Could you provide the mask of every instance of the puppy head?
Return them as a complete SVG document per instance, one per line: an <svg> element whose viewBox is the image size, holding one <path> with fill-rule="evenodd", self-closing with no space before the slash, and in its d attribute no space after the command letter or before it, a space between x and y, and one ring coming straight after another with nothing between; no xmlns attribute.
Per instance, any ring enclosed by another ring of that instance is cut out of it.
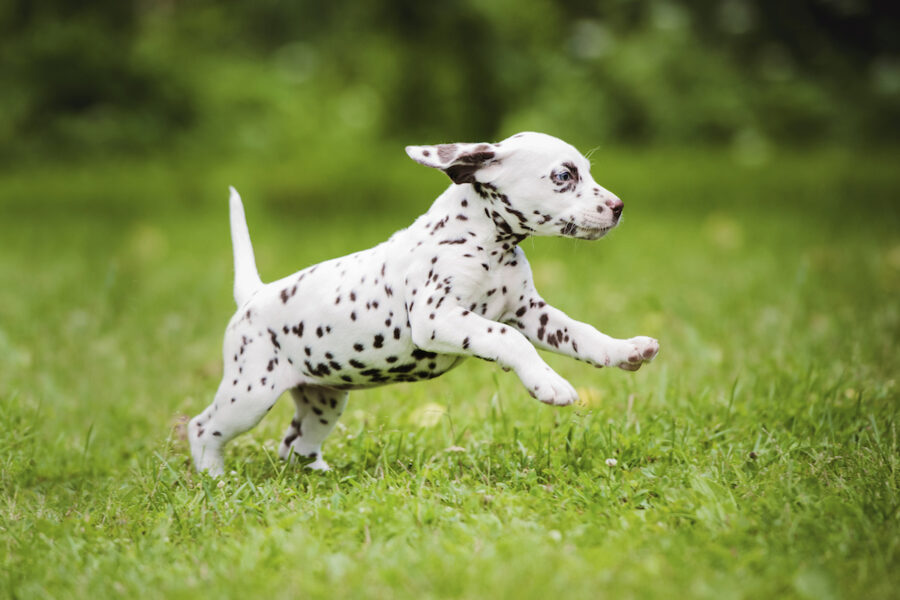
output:
<svg viewBox="0 0 900 600"><path fill-rule="evenodd" d="M620 199L596 183L591 176L589 162L573 147L554 137L537 133L521 133L495 144L447 144L432 146L410 146L405 149L410 157L422 164L443 170L455 184L471 184L479 195L491 204L495 222L500 218L516 232L528 235L562 236L597 240L618 224L623 205Z"/></svg>

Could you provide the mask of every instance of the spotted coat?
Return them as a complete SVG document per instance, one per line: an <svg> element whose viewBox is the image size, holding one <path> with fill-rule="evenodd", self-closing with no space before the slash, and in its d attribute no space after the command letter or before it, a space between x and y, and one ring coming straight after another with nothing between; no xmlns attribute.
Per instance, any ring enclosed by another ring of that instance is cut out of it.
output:
<svg viewBox="0 0 900 600"><path fill-rule="evenodd" d="M467 356L493 361L516 373L529 393L547 404L568 405L576 399L575 390L540 358L534 347L552 350L598 366L615 366L634 371L655 356L659 346L650 338L614 339L548 305L537 292L520 241L531 235L550 235L598 239L618 223L623 202L593 181L587 160L568 144L541 134L520 134L496 144L456 144L409 147L406 152L416 161L445 171L454 183L414 223L373 248L321 263L266 285L258 281L240 199L232 195L232 223L236 271L235 294L239 306L226 331L224 345L224 377L212 405L191 422L190 439L197 469L217 474L223 472L222 445L257 423L284 390L291 390L297 411L281 442L280 453L283 458L310 457L314 468L328 468L321 455L321 444L345 408L348 390L434 378L459 365Z"/></svg>

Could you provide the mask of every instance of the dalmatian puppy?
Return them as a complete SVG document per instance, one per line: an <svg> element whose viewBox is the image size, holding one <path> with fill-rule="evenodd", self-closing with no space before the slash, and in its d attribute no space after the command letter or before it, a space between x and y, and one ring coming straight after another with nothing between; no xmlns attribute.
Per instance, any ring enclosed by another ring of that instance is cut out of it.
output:
<svg viewBox="0 0 900 600"><path fill-rule="evenodd" d="M453 183L420 218L382 243L367 250L321 263L266 285L258 275L241 200L231 188L230 213L235 266L234 296L238 307L224 335L224 375L212 404L190 422L188 433L195 467L217 477L224 472L223 446L256 425L286 389L290 391L297 410L280 443L279 456L313 458L309 468L328 470L320 448L346 407L349 390L435 378L460 364L467 356L495 362L516 374L528 392L539 401L560 407L577 401L576 390L541 359L535 347L560 353L598 367L613 366L633 372L657 356L658 342L650 337L612 338L548 305L536 291L529 265L519 243L528 236L562 236L590 240L599 239L619 223L623 201L593 181L588 160L573 147L554 137L537 133L521 133L495 144L448 144L405 148L414 161L446 172Z"/></svg>

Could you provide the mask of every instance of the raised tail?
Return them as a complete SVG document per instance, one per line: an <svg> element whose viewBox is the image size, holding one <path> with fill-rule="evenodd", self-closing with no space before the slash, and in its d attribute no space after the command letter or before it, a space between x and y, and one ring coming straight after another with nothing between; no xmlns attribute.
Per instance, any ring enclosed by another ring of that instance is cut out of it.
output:
<svg viewBox="0 0 900 600"><path fill-rule="evenodd" d="M230 187L230 224L233 247L235 276L234 287L234 297L238 307L242 306L263 284L259 276L241 199L234 187Z"/></svg>

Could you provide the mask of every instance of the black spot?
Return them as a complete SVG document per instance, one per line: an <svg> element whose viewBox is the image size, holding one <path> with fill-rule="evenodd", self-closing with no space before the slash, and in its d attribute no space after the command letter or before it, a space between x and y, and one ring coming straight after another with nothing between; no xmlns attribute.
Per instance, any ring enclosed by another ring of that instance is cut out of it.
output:
<svg viewBox="0 0 900 600"><path fill-rule="evenodd" d="M463 349L467 349L469 346L469 338L467 337L463 340L462 347Z"/></svg>
<svg viewBox="0 0 900 600"><path fill-rule="evenodd" d="M267 329L268 333L270 334L270 338L271 342L275 348L280 349L281 347L279 342L278 341L276 332L271 329Z"/></svg>
<svg viewBox="0 0 900 600"><path fill-rule="evenodd" d="M357 352L361 352L364 351L365 348L363 344L359 343L355 343L353 347Z"/></svg>
<svg viewBox="0 0 900 600"><path fill-rule="evenodd" d="M316 335L321 338L324 334L323 329L320 325L316 330Z"/></svg>
<svg viewBox="0 0 900 600"><path fill-rule="evenodd" d="M384 339L383 335L378 334L374 336L373 346L376 348L381 348L383 345Z"/></svg>
<svg viewBox="0 0 900 600"><path fill-rule="evenodd" d="M394 339L400 339L401 333L401 331L399 327L396 327L393 332L393 335Z"/></svg>
<svg viewBox="0 0 900 600"><path fill-rule="evenodd" d="M515 312L516 316L521 317L526 313L527 309L524 305Z"/></svg>
<svg viewBox="0 0 900 600"><path fill-rule="evenodd" d="M350 359L349 362L350 365L358 369L362 369L366 366L365 364L355 359Z"/></svg>

